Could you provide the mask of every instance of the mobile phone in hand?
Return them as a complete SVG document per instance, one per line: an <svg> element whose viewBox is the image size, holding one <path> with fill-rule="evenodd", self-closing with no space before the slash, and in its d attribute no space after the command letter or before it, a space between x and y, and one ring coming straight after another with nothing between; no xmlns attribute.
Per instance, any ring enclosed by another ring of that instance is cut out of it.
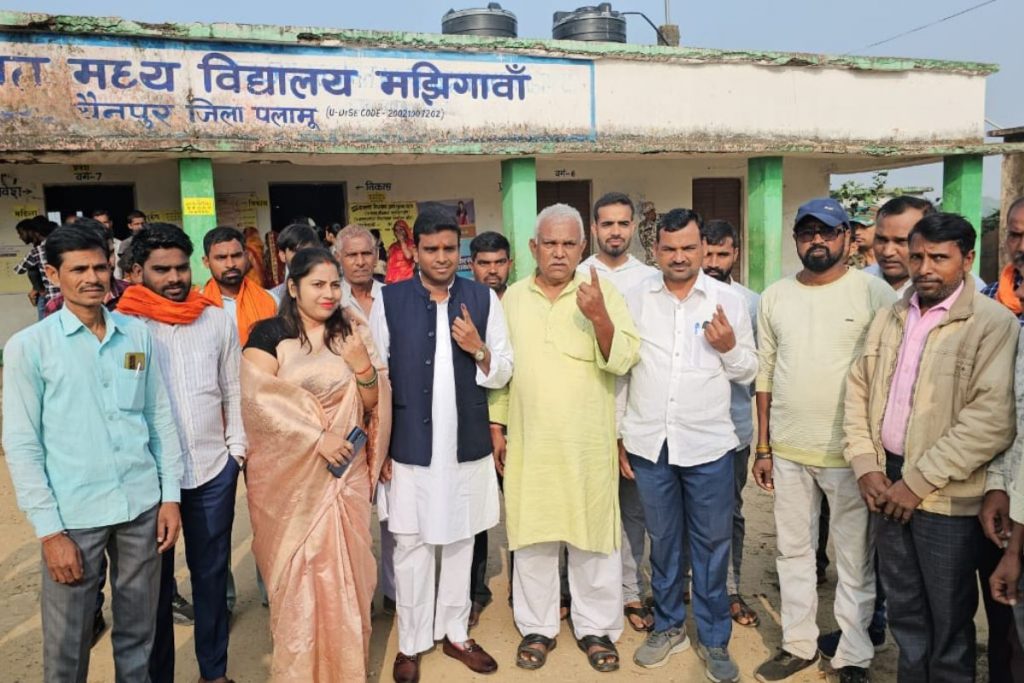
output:
<svg viewBox="0 0 1024 683"><path fill-rule="evenodd" d="M339 465L327 464L327 468L335 478L340 478L345 472L354 459L357 457L365 446L368 438L366 433L358 426L354 426L346 438L353 446L352 457L347 461Z"/></svg>

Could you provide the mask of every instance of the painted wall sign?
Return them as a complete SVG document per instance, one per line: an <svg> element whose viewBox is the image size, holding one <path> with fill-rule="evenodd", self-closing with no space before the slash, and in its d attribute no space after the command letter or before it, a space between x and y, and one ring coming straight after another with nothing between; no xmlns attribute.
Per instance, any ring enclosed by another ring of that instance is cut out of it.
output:
<svg viewBox="0 0 1024 683"><path fill-rule="evenodd" d="M486 53L406 51L113 38L0 32L0 114L17 134L53 138L56 144L74 137L94 139L116 137L141 146L149 139L213 140L236 139L278 143L277 147L303 149L314 143L336 145L398 142L591 140L595 138L594 63L586 60Z"/></svg>

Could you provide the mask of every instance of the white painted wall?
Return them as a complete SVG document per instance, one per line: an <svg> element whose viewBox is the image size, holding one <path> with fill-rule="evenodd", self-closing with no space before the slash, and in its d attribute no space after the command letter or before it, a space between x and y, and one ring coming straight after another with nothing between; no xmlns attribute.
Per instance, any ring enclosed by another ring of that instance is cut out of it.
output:
<svg viewBox="0 0 1024 683"><path fill-rule="evenodd" d="M599 60L596 64L597 129L602 134L684 136L706 137L708 146L729 145L731 137L740 136L761 140L795 138L834 142L855 140L866 141L915 142L973 139L980 143L984 133L985 77L936 72L889 72L797 67L771 67L748 64L723 64L649 63Z"/></svg>

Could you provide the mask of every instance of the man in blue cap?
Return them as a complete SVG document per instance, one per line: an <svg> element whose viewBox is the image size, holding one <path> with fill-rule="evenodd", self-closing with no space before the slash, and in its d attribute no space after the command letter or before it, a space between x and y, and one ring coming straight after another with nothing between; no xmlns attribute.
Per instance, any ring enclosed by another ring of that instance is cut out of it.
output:
<svg viewBox="0 0 1024 683"><path fill-rule="evenodd" d="M846 258L850 237L850 219L838 201L824 198L811 200L798 209L793 235L803 270L770 286L762 293L758 317L759 372L755 384L758 421L758 437L752 474L759 488L775 493L774 512L776 523L783 637L780 651L755 671L759 681L781 681L812 665L818 659L818 640L815 552L821 500L827 498L831 511L830 528L834 538L843 540L835 546L838 575L834 614L843 633L831 661L843 683L865 682L874 651L867 629L876 593L868 510L861 497L856 478L844 457L842 420L845 385L851 364L860 355L866 331L876 312L897 300L894 291L885 282L848 266Z"/></svg>

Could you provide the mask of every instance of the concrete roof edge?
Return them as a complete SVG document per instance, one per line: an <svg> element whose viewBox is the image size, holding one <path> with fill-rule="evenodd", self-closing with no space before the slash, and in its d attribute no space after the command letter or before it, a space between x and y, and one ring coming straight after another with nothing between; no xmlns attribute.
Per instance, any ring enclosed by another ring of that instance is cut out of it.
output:
<svg viewBox="0 0 1024 683"><path fill-rule="evenodd" d="M95 34L188 40L215 40L313 45L338 43L376 48L497 50L564 57L603 58L661 61L685 61L699 63L745 63L768 66L796 66L889 72L910 71L933 71L985 76L998 71L998 65L989 63L877 56L831 55L808 53L657 46L651 45L562 41L525 37L513 39L394 31L394 32L231 23L149 23L114 17L59 15L0 10L0 30L29 31L86 35Z"/></svg>

